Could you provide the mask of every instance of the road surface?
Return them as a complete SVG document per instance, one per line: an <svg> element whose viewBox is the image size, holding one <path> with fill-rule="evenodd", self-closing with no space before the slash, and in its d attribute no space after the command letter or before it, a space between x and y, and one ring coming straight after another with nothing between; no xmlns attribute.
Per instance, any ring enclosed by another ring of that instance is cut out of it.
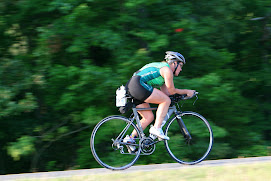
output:
<svg viewBox="0 0 271 181"><path fill-rule="evenodd" d="M81 176L99 174L125 173L136 172L160 170L173 169L182 169L200 167L218 166L225 165L247 164L254 163L267 162L271 162L271 156L265 156L267 157L262 157L240 158L235 159L213 160L207 160L195 165L184 165L177 163L161 164L147 165L137 166L133 166L125 170L119 171L112 171L104 168L75 170L63 171L46 172L32 173L14 174L12 175L0 175L0 180L3 181L10 181L22 179L49 178L62 178L76 176Z"/></svg>

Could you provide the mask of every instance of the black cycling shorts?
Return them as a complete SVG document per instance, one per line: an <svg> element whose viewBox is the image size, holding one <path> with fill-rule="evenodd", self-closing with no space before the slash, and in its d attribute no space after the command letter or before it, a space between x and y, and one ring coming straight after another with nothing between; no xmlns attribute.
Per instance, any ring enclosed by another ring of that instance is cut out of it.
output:
<svg viewBox="0 0 271 181"><path fill-rule="evenodd" d="M144 87L142 85L140 81L141 76L135 75L127 82L126 87L126 88L132 97L135 99L137 99L133 102L137 105L144 103L145 100L152 94L153 90L154 89L148 90Z"/></svg>

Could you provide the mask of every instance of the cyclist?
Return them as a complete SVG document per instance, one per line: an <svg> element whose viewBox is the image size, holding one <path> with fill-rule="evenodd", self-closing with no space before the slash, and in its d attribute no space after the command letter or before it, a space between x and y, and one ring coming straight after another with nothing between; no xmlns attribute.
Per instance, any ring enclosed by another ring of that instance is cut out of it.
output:
<svg viewBox="0 0 271 181"><path fill-rule="evenodd" d="M149 63L136 72L134 74L131 79L127 82L126 87L130 95L134 98L137 108L148 108L150 107L149 103L159 104L157 110L156 114L156 118L154 126L150 128L149 133L163 139L170 140L163 132L161 128L162 123L166 115L171 102L169 95L178 94L185 94L189 97L193 96L195 90L181 89L175 88L173 80L173 76L178 76L181 71L183 66L186 62L184 56L177 52L167 51L165 57L166 61ZM145 111L138 111L142 118L140 121L143 129L144 129L154 120L154 116L151 110ZM133 143L135 142L134 138L138 136L135 129L130 136L125 136L124 142ZM129 146L133 151L133 146Z"/></svg>

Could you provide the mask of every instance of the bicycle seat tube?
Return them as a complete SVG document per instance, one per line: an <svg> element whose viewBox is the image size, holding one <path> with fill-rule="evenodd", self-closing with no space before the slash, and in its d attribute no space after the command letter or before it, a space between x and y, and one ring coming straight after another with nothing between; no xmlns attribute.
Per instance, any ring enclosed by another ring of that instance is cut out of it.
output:
<svg viewBox="0 0 271 181"><path fill-rule="evenodd" d="M139 129L140 133L142 137L142 138L146 136L145 135L142 128L140 121L138 111L137 113L137 109L138 108L134 107L132 108L135 120L136 120L137 126Z"/></svg>

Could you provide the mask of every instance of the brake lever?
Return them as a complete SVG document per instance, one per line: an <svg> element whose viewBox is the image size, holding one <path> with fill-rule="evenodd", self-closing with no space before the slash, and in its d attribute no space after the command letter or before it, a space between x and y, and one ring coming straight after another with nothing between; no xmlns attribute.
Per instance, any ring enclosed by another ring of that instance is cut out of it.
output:
<svg viewBox="0 0 271 181"><path fill-rule="evenodd" d="M193 96L191 97L187 97L182 100L185 100L190 99L194 97L196 97L196 99L193 104L194 105L196 104L194 103L198 100L198 96L196 96L200 93L198 92L194 92ZM181 104L183 105L185 103ZM181 107L182 107L182 106L181 106Z"/></svg>
<svg viewBox="0 0 271 181"><path fill-rule="evenodd" d="M195 95L196 99L193 104L193 107L198 99L198 97L196 93ZM198 92L197 91L197 93L198 93Z"/></svg>

